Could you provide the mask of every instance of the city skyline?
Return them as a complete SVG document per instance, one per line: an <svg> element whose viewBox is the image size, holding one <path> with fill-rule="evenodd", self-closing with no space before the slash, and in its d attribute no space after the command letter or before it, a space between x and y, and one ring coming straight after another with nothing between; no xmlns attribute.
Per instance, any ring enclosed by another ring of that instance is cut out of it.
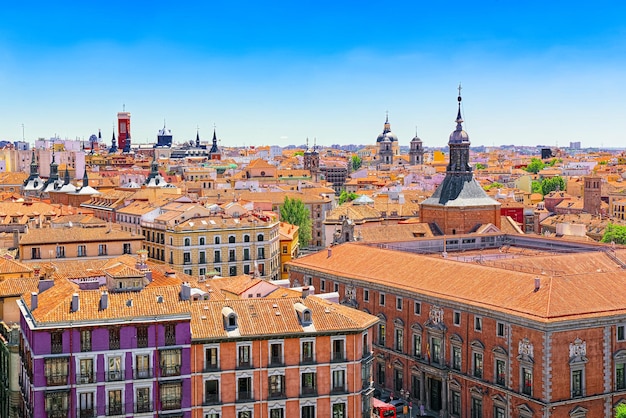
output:
<svg viewBox="0 0 626 418"><path fill-rule="evenodd" d="M2 120L0 139L35 141L38 137L87 138L101 129L104 140L109 142L118 111L126 110L132 113L131 136L134 145L154 142L165 120L177 143L194 139L198 128L203 142L211 139L214 125L223 146L304 144L307 137L326 147L332 144L374 144L389 111L389 122L401 145L407 146L416 131L427 147L444 146L455 125L457 85L462 83L464 126L473 145L564 145L579 141L583 147L622 147L619 126L625 42L622 4L609 2L586 10L573 4L529 2L522 8L497 2L429 4L402 2L371 5L350 2L282 3L263 4L243 2L236 5L193 3L182 6L164 2L126 4L114 1L103 5L82 4L74 5L30 4L28 9L16 4L5 5L0 20L0 87Z"/></svg>

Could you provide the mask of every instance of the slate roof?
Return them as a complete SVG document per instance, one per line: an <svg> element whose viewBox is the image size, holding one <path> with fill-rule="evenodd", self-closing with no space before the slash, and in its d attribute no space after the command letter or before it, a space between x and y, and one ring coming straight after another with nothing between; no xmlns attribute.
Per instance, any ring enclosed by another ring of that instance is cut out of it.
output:
<svg viewBox="0 0 626 418"><path fill-rule="evenodd" d="M500 203L487 195L487 194L476 180L471 173L463 175L447 175L432 196L423 201L421 205L430 205L452 207L493 206L500 206Z"/></svg>

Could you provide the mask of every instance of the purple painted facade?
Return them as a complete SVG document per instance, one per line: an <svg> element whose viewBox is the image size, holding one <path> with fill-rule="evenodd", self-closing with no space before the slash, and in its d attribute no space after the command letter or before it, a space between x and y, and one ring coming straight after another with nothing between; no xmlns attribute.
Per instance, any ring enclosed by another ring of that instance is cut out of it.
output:
<svg viewBox="0 0 626 418"><path fill-rule="evenodd" d="M33 418L87 418L111 416L122 417L150 417L165 416L191 418L191 337L190 318L173 318L169 315L163 315L144 322L125 323L108 321L83 323L65 324L56 328L41 329L28 315L28 308L23 305L20 321L23 339L20 383L25 400L24 415ZM91 331L90 346L81 341L81 331ZM137 327L147 327L147 336L139 343ZM119 329L119 341L109 335L111 328L114 336Z"/></svg>

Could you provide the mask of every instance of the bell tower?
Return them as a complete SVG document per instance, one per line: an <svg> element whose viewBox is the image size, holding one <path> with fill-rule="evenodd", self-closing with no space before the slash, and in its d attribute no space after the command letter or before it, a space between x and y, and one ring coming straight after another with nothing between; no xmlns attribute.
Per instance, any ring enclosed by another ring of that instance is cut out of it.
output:
<svg viewBox="0 0 626 418"><path fill-rule="evenodd" d="M124 150L126 145L126 139L130 137L130 120L131 116L130 112L126 112L124 107L124 111L118 112L117 116L118 120L118 149Z"/></svg>

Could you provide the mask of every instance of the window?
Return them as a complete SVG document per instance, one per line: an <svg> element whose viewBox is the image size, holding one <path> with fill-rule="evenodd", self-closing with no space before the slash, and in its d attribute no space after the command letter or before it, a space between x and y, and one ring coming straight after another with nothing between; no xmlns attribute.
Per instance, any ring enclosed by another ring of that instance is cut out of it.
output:
<svg viewBox="0 0 626 418"><path fill-rule="evenodd" d="M139 326L136 328L137 338L137 347L140 348L144 348L148 346L148 327L146 326Z"/></svg>
<svg viewBox="0 0 626 418"><path fill-rule="evenodd" d="M44 365L44 373L46 378L46 382L48 386L54 386L63 385L67 384L67 380L69 368L69 359L66 357L57 357L53 358L46 358Z"/></svg>
<svg viewBox="0 0 626 418"><path fill-rule="evenodd" d="M61 332L52 332L51 335L51 353L54 354L59 354L63 352L63 333Z"/></svg>
<svg viewBox="0 0 626 418"><path fill-rule="evenodd" d="M206 264L206 252L204 251L200 251L199 254L199 264Z"/></svg>
<svg viewBox="0 0 626 418"><path fill-rule="evenodd" d="M160 351L160 360L161 376L167 377L168 376L177 376L181 374L181 368L182 356L181 349L169 349Z"/></svg>
<svg viewBox="0 0 626 418"><path fill-rule="evenodd" d="M259 259L263 259L265 258L264 253L265 252L263 247L259 247L261 248L257 248L257 258Z"/></svg>
<svg viewBox="0 0 626 418"><path fill-rule="evenodd" d="M150 389L149 387L136 388L136 397L135 404L136 402L135 411L138 413L152 412L151 404Z"/></svg>
<svg viewBox="0 0 626 418"><path fill-rule="evenodd" d="M474 352L473 355L473 373L474 377L481 378L483 377L483 354L478 352Z"/></svg>
<svg viewBox="0 0 626 418"><path fill-rule="evenodd" d="M85 245L78 245L77 250L77 256L79 257L83 257L87 256L86 247Z"/></svg>
<svg viewBox="0 0 626 418"><path fill-rule="evenodd" d="M122 415L122 389L116 389L114 390L108 390L108 394L107 415Z"/></svg>
<svg viewBox="0 0 626 418"><path fill-rule="evenodd" d="M112 350L119 349L120 347L120 328L109 328L109 349Z"/></svg>
<svg viewBox="0 0 626 418"><path fill-rule="evenodd" d="M204 381L205 390L204 401L204 405L210 404L214 404L219 402L219 381L214 379Z"/></svg>
<svg viewBox="0 0 626 418"><path fill-rule="evenodd" d="M220 236L215 236L214 239L214 244L220 244Z"/></svg>
<svg viewBox="0 0 626 418"><path fill-rule="evenodd" d="M63 246L57 246L56 249L56 258L65 258L65 247Z"/></svg>
<svg viewBox="0 0 626 418"><path fill-rule="evenodd" d="M45 399L45 408L47 415L51 417L60 416L67 416L69 404L69 391L56 391L52 392L46 392Z"/></svg>
<svg viewBox="0 0 626 418"><path fill-rule="evenodd" d="M422 353L421 340L421 334L415 333L413 335L413 355L418 358L421 358Z"/></svg>
<svg viewBox="0 0 626 418"><path fill-rule="evenodd" d="M238 367L251 367L250 349L251 349L250 345L240 345L238 348Z"/></svg>
<svg viewBox="0 0 626 418"><path fill-rule="evenodd" d="M396 309L398 310L402 310L402 298L400 297L396 297Z"/></svg>
<svg viewBox="0 0 626 418"><path fill-rule="evenodd" d="M31 259L40 259L41 257L40 252L40 248L31 248Z"/></svg>
<svg viewBox="0 0 626 418"><path fill-rule="evenodd" d="M336 403L332 405L332 418L345 418L347 417L346 412L346 407L345 403Z"/></svg>
<svg viewBox="0 0 626 418"><path fill-rule="evenodd" d="M106 377L108 381L119 381L123 379L122 364L121 357L119 356L108 357L108 368Z"/></svg>
<svg viewBox="0 0 626 418"><path fill-rule="evenodd" d="M244 240L244 242L250 242L250 235L247 235L247 234L243 236Z"/></svg>
<svg viewBox="0 0 626 418"><path fill-rule="evenodd" d="M414 314L417 315L421 315L421 302L416 302L418 301L414 302Z"/></svg>
<svg viewBox="0 0 626 418"><path fill-rule="evenodd" d="M105 244L99 244L98 249L98 255L101 256L106 256L107 254L107 245Z"/></svg>
<svg viewBox="0 0 626 418"><path fill-rule="evenodd" d="M161 410L172 410L181 408L182 392L182 382L169 382L167 383L163 383L160 388L161 406Z"/></svg>
<svg viewBox="0 0 626 418"><path fill-rule="evenodd" d="M395 336L394 347L396 351L403 352L404 332L402 328L395 327Z"/></svg>
<svg viewBox="0 0 626 418"><path fill-rule="evenodd" d="M505 337L506 335L506 328L505 324L501 322L497 322L496 327L496 335L499 337Z"/></svg>
<svg viewBox="0 0 626 418"><path fill-rule="evenodd" d="M617 341L625 341L626 339L626 326L624 325L618 325L617 328Z"/></svg>
<svg viewBox="0 0 626 418"><path fill-rule="evenodd" d="M316 372L302 372L301 375L301 396L313 396L317 395L316 384Z"/></svg>
<svg viewBox="0 0 626 418"><path fill-rule="evenodd" d="M334 292L339 292L339 283L335 283L333 284Z"/></svg>
<svg viewBox="0 0 626 418"><path fill-rule="evenodd" d="M282 353L283 347L282 343L270 343L270 365L282 365L283 363L283 358Z"/></svg>
<svg viewBox="0 0 626 418"><path fill-rule="evenodd" d="M385 373L385 363L383 362L378 362L376 366L377 368L376 372L378 385L384 387L385 385L386 378Z"/></svg>
<svg viewBox="0 0 626 418"><path fill-rule="evenodd" d="M257 237L257 241L261 242L264 241L264 235L262 234L258 234Z"/></svg>
<svg viewBox="0 0 626 418"><path fill-rule="evenodd" d="M186 264L191 264L191 253L189 252L184 252L183 255L183 263Z"/></svg>
<svg viewBox="0 0 626 418"><path fill-rule="evenodd" d="M288 247L285 245L283 245L282 248L282 252L283 254L287 254L288 252Z"/></svg>
<svg viewBox="0 0 626 418"><path fill-rule="evenodd" d="M237 266L230 266L229 269L229 275L232 277L237 275Z"/></svg>
<svg viewBox="0 0 626 418"><path fill-rule="evenodd" d="M242 400L246 401L249 400L253 400L252 383L252 378L247 376L237 377L237 400Z"/></svg>
<svg viewBox="0 0 626 418"><path fill-rule="evenodd" d="M301 359L302 363L313 363L314 361L314 342L309 340L305 341L302 341L301 346Z"/></svg>
<svg viewBox="0 0 626 418"><path fill-rule="evenodd" d="M476 398L472 398L471 411L471 418L482 418L482 399Z"/></svg>
<svg viewBox="0 0 626 418"><path fill-rule="evenodd" d="M454 416L460 417L461 411L461 396L459 392L455 391L451 391L451 414Z"/></svg>
<svg viewBox="0 0 626 418"><path fill-rule="evenodd" d="M204 371L208 371L217 370L219 367L218 358L219 360L218 353L218 346L213 346L211 347L205 347L205 356Z"/></svg>
<svg viewBox="0 0 626 418"><path fill-rule="evenodd" d="M326 289L326 281L322 279L320 282L320 287L321 291L325 291Z"/></svg>
<svg viewBox="0 0 626 418"><path fill-rule="evenodd" d="M176 343L176 328L175 324L165 324L164 329L165 327L165 345L175 345Z"/></svg>
<svg viewBox="0 0 626 418"><path fill-rule="evenodd" d="M583 391L583 369L571 370L571 387L572 397L580 397L584 396Z"/></svg>
<svg viewBox="0 0 626 418"><path fill-rule="evenodd" d="M129 243L123 243L123 254L131 254L131 244Z"/></svg>
<svg viewBox="0 0 626 418"><path fill-rule="evenodd" d="M461 347L453 344L452 349L452 369L459 371L461 370L462 358L461 351Z"/></svg>
<svg viewBox="0 0 626 418"><path fill-rule="evenodd" d="M615 390L622 390L626 389L626 353L622 350L615 355L616 372L615 370Z"/></svg>
<svg viewBox="0 0 626 418"><path fill-rule="evenodd" d="M84 358L79 360L79 369L80 375L79 373L78 383L91 383L95 381L94 376L94 370L93 365L94 361L93 358Z"/></svg>
<svg viewBox="0 0 626 418"><path fill-rule="evenodd" d="M505 408L498 406L494 406L494 418L506 418Z"/></svg>
<svg viewBox="0 0 626 418"><path fill-rule="evenodd" d="M398 368L394 368L394 391L399 392L404 389L403 378L403 373L402 369Z"/></svg>
<svg viewBox="0 0 626 418"><path fill-rule="evenodd" d="M385 295L384 293L380 293L379 296L379 305L381 306L385 306Z"/></svg>
<svg viewBox="0 0 626 418"><path fill-rule="evenodd" d="M431 340L431 351L430 355L433 362L438 363L442 362L441 361L441 339L437 337L432 337Z"/></svg>
<svg viewBox="0 0 626 418"><path fill-rule="evenodd" d="M482 318L477 316L475 316L475 325L474 327L475 331L480 332L482 331Z"/></svg>
<svg viewBox="0 0 626 418"><path fill-rule="evenodd" d="M273 408L269 410L269 418L285 418L284 413L284 409L282 408Z"/></svg>
<svg viewBox="0 0 626 418"><path fill-rule="evenodd" d="M454 311L453 316L453 324L456 326L460 326L461 322L461 313L458 311Z"/></svg>
<svg viewBox="0 0 626 418"><path fill-rule="evenodd" d="M532 370L528 367L522 367L521 371L522 379L522 386L521 390L523 394L530 396L532 396L532 378L533 378L532 374Z"/></svg>
<svg viewBox="0 0 626 418"><path fill-rule="evenodd" d="M205 237L199 237L199 245L203 246L204 244L205 246Z"/></svg>
<svg viewBox="0 0 626 418"><path fill-rule="evenodd" d="M152 371L150 367L150 354L137 354L135 357L135 373L134 375L136 379L143 379L152 378Z"/></svg>
<svg viewBox="0 0 626 418"><path fill-rule="evenodd" d="M243 260L245 261L250 260L250 249L248 248L244 248L243 253Z"/></svg>
<svg viewBox="0 0 626 418"><path fill-rule="evenodd" d="M94 392L81 392L78 399L79 405L79 418L87 417L91 417L95 416L94 411L95 413L94 406Z"/></svg>
<svg viewBox="0 0 626 418"><path fill-rule="evenodd" d="M285 375L273 375L269 377L269 381L268 385L269 391L269 398L280 398L285 397Z"/></svg>
<svg viewBox="0 0 626 418"><path fill-rule="evenodd" d="M506 386L506 361L502 359L496 359L495 364L495 378L496 384L502 386Z"/></svg>
<svg viewBox="0 0 626 418"><path fill-rule="evenodd" d="M81 351L84 352L91 351L92 347L91 340L91 330L81 330L80 333L80 339Z"/></svg>
<svg viewBox="0 0 626 418"><path fill-rule="evenodd" d="M370 298L369 290L367 289L363 289L363 298L364 302L369 302Z"/></svg>
<svg viewBox="0 0 626 418"><path fill-rule="evenodd" d="M228 237L228 242L231 243L235 243L235 236L232 235Z"/></svg>
<svg viewBox="0 0 626 418"><path fill-rule="evenodd" d="M379 323L378 326L378 343L379 345L384 346L385 344L385 339L386 327L384 323Z"/></svg>
<svg viewBox="0 0 626 418"><path fill-rule="evenodd" d="M236 253L234 249L230 249L229 252L229 262L235 262L236 260Z"/></svg>
<svg viewBox="0 0 626 418"><path fill-rule="evenodd" d="M315 406L309 405L305 405L307 406L302 406L301 411L301 418L315 418Z"/></svg>
<svg viewBox="0 0 626 418"><path fill-rule="evenodd" d="M342 339L333 339L332 342L332 361L345 361L345 341Z"/></svg>

